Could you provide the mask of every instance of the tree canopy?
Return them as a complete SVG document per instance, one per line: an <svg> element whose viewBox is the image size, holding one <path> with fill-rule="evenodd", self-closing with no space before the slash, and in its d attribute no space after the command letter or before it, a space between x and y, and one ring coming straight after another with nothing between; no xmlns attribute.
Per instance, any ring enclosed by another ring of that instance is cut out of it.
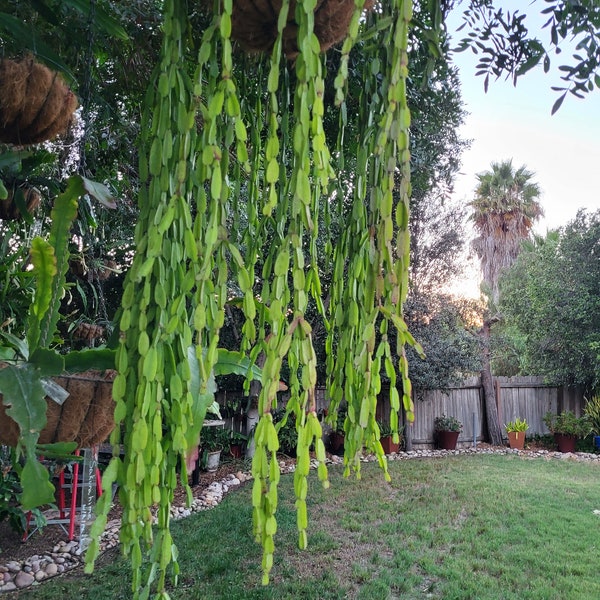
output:
<svg viewBox="0 0 600 600"><path fill-rule="evenodd" d="M473 242L473 246L481 262L484 283L493 302L498 303L498 282L501 272L513 263L519 253L522 240L527 239L535 221L543 214L542 208L537 199L540 193L539 185L532 181L534 174L524 166L514 169L511 159L500 163L492 163L491 170L478 174L478 184L471 205L473 212L471 217L478 235Z"/></svg>
<svg viewBox="0 0 600 600"><path fill-rule="evenodd" d="M525 12L506 10L498 0L469 0L464 16L467 36L462 39L458 47L459 51L470 50L480 56L476 74L484 76L484 86L487 91L491 76L512 78L515 85L519 77L541 64L546 74L558 60L557 70L563 83L552 88L559 95L552 108L553 113L560 108L567 94L580 98L600 87L600 6L596 0L546 0L542 3L530 2ZM531 26L531 14L541 4L539 11L543 23L542 28ZM570 58L564 57L570 53Z"/></svg>
<svg viewBox="0 0 600 600"><path fill-rule="evenodd" d="M559 230L525 244L514 265L502 276L500 286L500 306L506 322L515 328L522 337L521 347L522 355L521 372L546 376L549 381L559 384L583 386L587 390L597 390L600 383L600 244L600 212L579 211L575 219Z"/></svg>

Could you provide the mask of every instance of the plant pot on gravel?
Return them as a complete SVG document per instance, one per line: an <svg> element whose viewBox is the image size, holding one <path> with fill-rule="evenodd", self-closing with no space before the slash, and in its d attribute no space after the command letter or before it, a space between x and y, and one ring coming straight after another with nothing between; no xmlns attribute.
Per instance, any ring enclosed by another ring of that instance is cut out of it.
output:
<svg viewBox="0 0 600 600"><path fill-rule="evenodd" d="M525 419L516 418L515 420L510 422L505 425L510 447L512 449L522 450L524 447L526 431L529 427Z"/></svg>
<svg viewBox="0 0 600 600"><path fill-rule="evenodd" d="M549 412L543 417L543 421L554 436L559 452L575 452L576 443L578 439L582 439L591 433L592 427L588 416L577 417L572 411L565 411L557 415Z"/></svg>
<svg viewBox="0 0 600 600"><path fill-rule="evenodd" d="M443 415L434 418L434 430L438 448L445 450L452 450L456 449L457 441L461 431L462 431L462 424L456 417Z"/></svg>
<svg viewBox="0 0 600 600"><path fill-rule="evenodd" d="M218 467L219 467L221 454L221 450L216 450L212 451L206 451L206 470L209 472L213 472L217 471Z"/></svg>
<svg viewBox="0 0 600 600"><path fill-rule="evenodd" d="M385 454L397 453L399 451L402 440L402 435L403 428L400 426L398 433L398 443L393 442L393 434L390 425L384 422L378 421L378 424L380 432L380 442Z"/></svg>
<svg viewBox="0 0 600 600"><path fill-rule="evenodd" d="M575 452L576 448L577 436L573 435L558 433L554 433L554 438L557 445L558 451L564 453L571 453Z"/></svg>

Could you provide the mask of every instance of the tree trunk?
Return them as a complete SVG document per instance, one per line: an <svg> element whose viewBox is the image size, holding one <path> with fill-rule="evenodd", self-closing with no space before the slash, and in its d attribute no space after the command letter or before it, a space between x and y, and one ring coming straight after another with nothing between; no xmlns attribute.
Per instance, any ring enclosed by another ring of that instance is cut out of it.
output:
<svg viewBox="0 0 600 600"><path fill-rule="evenodd" d="M488 433L492 445L498 446L503 444L502 435L499 422L498 412L491 368L490 346L491 330L491 324L492 320L486 319L481 330L482 344L482 364L481 379L484 395L485 409Z"/></svg>

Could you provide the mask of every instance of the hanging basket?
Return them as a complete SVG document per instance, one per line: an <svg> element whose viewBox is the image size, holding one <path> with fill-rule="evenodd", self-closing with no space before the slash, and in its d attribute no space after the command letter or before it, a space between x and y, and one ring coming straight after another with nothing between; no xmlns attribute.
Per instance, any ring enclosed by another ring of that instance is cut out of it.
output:
<svg viewBox="0 0 600 600"><path fill-rule="evenodd" d="M66 131L72 119L72 115L78 104L77 99L59 75L41 64L36 62L29 56L19 61L4 59L0 60L0 142L18 145L34 144L49 140Z"/></svg>
<svg viewBox="0 0 600 600"><path fill-rule="evenodd" d="M22 209L25 209L31 216L36 210L40 206L41 198L39 191L32 187L22 186L16 190L9 190L8 196L5 200L0 200L0 219L7 221L14 221L22 219L23 216Z"/></svg>
<svg viewBox="0 0 600 600"><path fill-rule="evenodd" d="M246 51L251 53L270 52L277 37L277 23L282 4L281 0L236 0L233 4L231 37L239 42ZM345 38L355 9L355 0L317 0L314 19L314 32L318 39L323 52ZM295 20L296 0L291 0L288 15L287 24L283 32L283 51L288 58L293 59L298 53L297 37L298 33L298 26ZM364 8L369 11L375 2L367 0Z"/></svg>
<svg viewBox="0 0 600 600"><path fill-rule="evenodd" d="M39 443L44 444L59 442L77 442L78 448L86 448L104 442L114 428L114 402L112 398L112 385L116 372L112 371L101 372L95 371L88 371L83 373L53 378L53 381L70 393L62 406L47 398L47 424L40 434ZM16 446L19 434L18 425L6 415L4 407L0 400L0 444Z"/></svg>

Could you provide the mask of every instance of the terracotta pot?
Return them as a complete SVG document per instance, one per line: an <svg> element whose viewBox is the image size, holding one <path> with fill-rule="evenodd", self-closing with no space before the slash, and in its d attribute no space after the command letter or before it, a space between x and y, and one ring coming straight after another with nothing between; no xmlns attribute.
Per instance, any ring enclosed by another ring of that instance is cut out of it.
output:
<svg viewBox="0 0 600 600"><path fill-rule="evenodd" d="M115 370L102 373L95 370L82 373L52 378L52 380L70 393L61 406L51 399L47 399L47 424L40 434L39 443L43 444L76 441L79 448L87 448L104 442L114 428L114 402L112 398L112 382L116 374ZM18 440L19 432L18 426L6 413L3 405L0 400L0 444L15 446Z"/></svg>
<svg viewBox="0 0 600 600"><path fill-rule="evenodd" d="M230 447L230 453L232 457L238 459L242 457L242 445L240 444L232 444Z"/></svg>
<svg viewBox="0 0 600 600"><path fill-rule="evenodd" d="M576 436L558 433L554 433L554 437L558 447L558 451L564 453L575 452L575 449L577 438Z"/></svg>
<svg viewBox="0 0 600 600"><path fill-rule="evenodd" d="M515 449L521 450L524 448L525 436L525 432L507 432L510 448Z"/></svg>
<svg viewBox="0 0 600 600"><path fill-rule="evenodd" d="M437 444L439 449L452 450L456 449L457 442L460 432L452 431L437 431Z"/></svg>
<svg viewBox="0 0 600 600"><path fill-rule="evenodd" d="M385 453L385 454L389 454L398 452L400 444L394 443L392 436L384 436L386 437L381 437L380 442Z"/></svg>

